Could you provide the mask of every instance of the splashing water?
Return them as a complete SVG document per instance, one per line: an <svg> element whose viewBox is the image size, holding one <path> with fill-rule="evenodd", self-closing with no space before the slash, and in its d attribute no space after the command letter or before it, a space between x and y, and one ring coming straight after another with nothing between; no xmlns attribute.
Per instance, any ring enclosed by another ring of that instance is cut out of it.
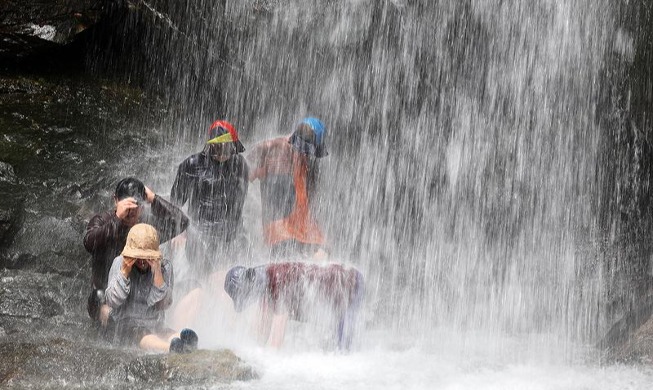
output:
<svg viewBox="0 0 653 390"><path fill-rule="evenodd" d="M202 18L194 24L170 11L164 23L175 23L173 38L152 34L148 55L175 81L168 84L183 115L170 118L172 144L164 150L165 160L174 165L204 140L204 127L221 116L234 122L247 146L268 137L289 133L303 116L317 116L327 124L330 156L321 161L321 190L317 212L327 230L334 257L357 265L366 276L368 294L360 350L349 355L327 354L314 345L296 344L279 353L263 352L227 324L230 320L213 318L204 331L206 346L229 346L261 364L264 375L259 384L241 384L245 388L478 388L585 389L648 388L653 382L651 370L622 366L598 367L599 353L591 347L609 326L602 310L604 278L592 244L600 238L601 188L602 118L613 114L597 111L602 77L615 54L627 62L632 55L632 39L617 26L611 1L370 1L309 1L201 2ZM251 186L245 223L253 240L260 240L258 187ZM174 177L159 163L144 166L150 180L168 189ZM209 309L213 312L229 311L222 302ZM244 263L262 262L257 251ZM164 67L157 58L170 57Z"/></svg>

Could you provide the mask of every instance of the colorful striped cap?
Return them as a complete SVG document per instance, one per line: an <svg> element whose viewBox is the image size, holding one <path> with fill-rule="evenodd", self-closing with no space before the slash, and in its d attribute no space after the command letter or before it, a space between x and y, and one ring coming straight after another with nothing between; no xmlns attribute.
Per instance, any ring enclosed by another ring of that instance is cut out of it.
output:
<svg viewBox="0 0 653 390"><path fill-rule="evenodd" d="M222 120L216 120L210 127L208 131L209 139L207 142L209 144L217 144L233 142L235 144L237 153L241 153L245 151L245 149L239 139L238 134L234 126L230 122Z"/></svg>

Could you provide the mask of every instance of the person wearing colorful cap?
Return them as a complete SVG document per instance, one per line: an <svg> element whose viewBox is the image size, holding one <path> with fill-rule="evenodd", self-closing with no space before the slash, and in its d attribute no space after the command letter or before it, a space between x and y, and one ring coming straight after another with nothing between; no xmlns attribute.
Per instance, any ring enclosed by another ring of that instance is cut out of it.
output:
<svg viewBox="0 0 653 390"><path fill-rule="evenodd" d="M290 136L285 136L265 141L255 146L248 159L253 167L249 177L251 181L258 179L260 183L263 229L265 242L271 249L273 256L278 257L309 256L317 254L324 254L325 239L323 233L315 219L311 209L315 194L318 174L318 165L317 160L328 155L326 144L326 126L317 118L310 117L304 119Z"/></svg>
<svg viewBox="0 0 653 390"><path fill-rule="evenodd" d="M165 310L171 305L174 282L173 266L167 259L163 258L159 249L159 235L153 226L146 224L136 224L129 231L124 248L119 256L115 258L110 270L105 296L107 305L111 308L110 315L114 328L113 341L122 344L135 344L146 350L158 351L189 352L197 348L198 337L194 331L186 328L179 333L165 327Z"/></svg>
<svg viewBox="0 0 653 390"><path fill-rule="evenodd" d="M106 288L110 267L115 257L119 255L125 245L130 227L140 222L146 222L156 227L163 243L185 231L190 221L179 208L157 195L139 180L131 176L118 181L113 197L115 206L114 210L98 214L91 218L87 226L84 238L85 249L92 254L92 291L89 296L87 309L90 317L96 324L105 326L108 318L108 307L104 302L104 292ZM150 204L149 211L144 207Z"/></svg>
<svg viewBox="0 0 653 390"><path fill-rule="evenodd" d="M241 154L245 149L234 126L225 120L217 120L209 127L208 140L202 152L189 156L179 165L171 193L171 200L181 207L188 203L188 212L192 220L191 229L187 235L186 256L196 276L207 275L221 264L226 264L230 254L242 249L247 245L242 226L242 211L248 188L249 167Z"/></svg>
<svg viewBox="0 0 653 390"><path fill-rule="evenodd" d="M234 308L238 313L255 303L260 304L261 325L256 327L262 331L261 340L265 340L267 346L280 347L284 341L286 325L289 319L303 322L312 321L333 321L334 330L333 335L334 345L340 349L349 349L355 334L359 311L364 297L364 283L362 274L357 269L337 264L318 265L313 263L293 262L284 262L264 265L251 268L236 266L230 269L225 277L224 288L233 301Z"/></svg>

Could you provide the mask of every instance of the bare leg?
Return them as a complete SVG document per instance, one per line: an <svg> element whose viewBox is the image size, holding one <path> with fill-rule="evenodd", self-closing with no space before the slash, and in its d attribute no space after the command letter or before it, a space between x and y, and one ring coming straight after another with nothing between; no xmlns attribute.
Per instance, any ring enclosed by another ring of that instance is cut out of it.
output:
<svg viewBox="0 0 653 390"><path fill-rule="evenodd" d="M172 325L173 329L182 329L188 327L193 327L195 321L201 308L203 307L205 292L200 288L196 288L183 297L177 305L172 316Z"/></svg>
<svg viewBox="0 0 653 390"><path fill-rule="evenodd" d="M179 337L179 333L175 333L168 336L161 336L153 334L146 335L140 340L139 345L140 348L145 350L159 352L168 352L170 347L170 343L173 338Z"/></svg>

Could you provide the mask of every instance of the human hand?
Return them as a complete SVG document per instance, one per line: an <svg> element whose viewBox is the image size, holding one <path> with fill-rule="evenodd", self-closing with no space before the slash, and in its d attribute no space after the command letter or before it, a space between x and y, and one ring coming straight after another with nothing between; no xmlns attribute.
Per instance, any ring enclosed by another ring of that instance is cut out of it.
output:
<svg viewBox="0 0 653 390"><path fill-rule="evenodd" d="M123 276L128 279L132 268L137 259L134 258L124 257L121 265L121 269L120 270Z"/></svg>
<svg viewBox="0 0 653 390"><path fill-rule="evenodd" d="M145 186L146 201L151 204L154 200L156 195L149 187Z"/></svg>
<svg viewBox="0 0 653 390"><path fill-rule="evenodd" d="M161 271L161 263L160 259L148 259L146 261L150 267L153 273L160 273Z"/></svg>
<svg viewBox="0 0 653 390"><path fill-rule="evenodd" d="M105 327L107 326L108 320L112 310L111 307L106 304L103 304L100 309L99 318L100 321L102 326Z"/></svg>
<svg viewBox="0 0 653 390"><path fill-rule="evenodd" d="M146 260L150 267L150 269L153 274L153 283L156 287L160 288L164 285L165 281L162 272L161 267L161 263L160 259L149 259L151 260Z"/></svg>
<svg viewBox="0 0 653 390"><path fill-rule="evenodd" d="M121 220L127 219L130 215L131 210L138 209L139 206L135 199L131 197L118 201L116 204L116 216Z"/></svg>

